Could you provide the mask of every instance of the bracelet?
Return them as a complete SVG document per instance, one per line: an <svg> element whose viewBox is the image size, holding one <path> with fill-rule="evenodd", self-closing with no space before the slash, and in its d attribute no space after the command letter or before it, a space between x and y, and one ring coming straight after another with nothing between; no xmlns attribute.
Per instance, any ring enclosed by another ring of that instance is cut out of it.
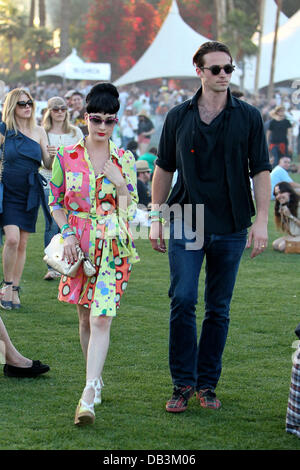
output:
<svg viewBox="0 0 300 470"><path fill-rule="evenodd" d="M149 217L150 218L155 217L159 217L160 215L160 211L150 211L148 215Z"/></svg>
<svg viewBox="0 0 300 470"><path fill-rule="evenodd" d="M68 223L64 225L63 226L61 229L61 233L65 230L71 227L69 225Z"/></svg>
<svg viewBox="0 0 300 470"><path fill-rule="evenodd" d="M161 218L156 217L158 218L152 218L150 221L150 223L155 222L159 222L163 224L165 223L165 220L164 219L160 217Z"/></svg>
<svg viewBox="0 0 300 470"><path fill-rule="evenodd" d="M62 238L65 239L70 236L74 235L75 237L75 233L72 231L68 232L62 234Z"/></svg>

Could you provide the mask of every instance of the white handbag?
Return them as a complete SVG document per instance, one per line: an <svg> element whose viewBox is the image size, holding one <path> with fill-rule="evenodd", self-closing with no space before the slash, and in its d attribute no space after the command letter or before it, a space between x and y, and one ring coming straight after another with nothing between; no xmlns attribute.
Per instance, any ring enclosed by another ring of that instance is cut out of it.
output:
<svg viewBox="0 0 300 470"><path fill-rule="evenodd" d="M69 277L75 277L81 264L83 263L83 269L86 276L89 277L93 276L97 272L95 267L89 258L85 256L79 245L76 246L78 256L77 261L70 265L64 257L63 259L64 240L61 233L54 236L51 240L48 246L44 249L45 255L43 259L47 264L60 273Z"/></svg>

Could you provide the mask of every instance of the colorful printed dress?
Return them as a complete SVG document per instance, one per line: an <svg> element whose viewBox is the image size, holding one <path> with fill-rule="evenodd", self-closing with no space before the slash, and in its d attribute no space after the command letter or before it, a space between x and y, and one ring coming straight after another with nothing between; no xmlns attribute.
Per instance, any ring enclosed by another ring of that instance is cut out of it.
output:
<svg viewBox="0 0 300 470"><path fill-rule="evenodd" d="M50 185L49 205L52 212L57 209L63 209L67 211L68 223L73 228L80 243L82 250L89 255L96 267L97 273L91 278L86 277L81 266L75 278L62 276L59 287L58 300L81 305L91 309L91 314L95 316L102 315L115 316L120 304L120 299L126 288L131 271L131 264L140 261L127 225L129 220L134 217L138 200L136 184L136 171L135 160L131 152L118 149L114 143L110 141L110 159L119 169L126 181L132 201L127 209L127 213L121 212L116 203L116 187L102 173L96 176L82 138L76 146L61 147L58 152L53 164Z"/></svg>

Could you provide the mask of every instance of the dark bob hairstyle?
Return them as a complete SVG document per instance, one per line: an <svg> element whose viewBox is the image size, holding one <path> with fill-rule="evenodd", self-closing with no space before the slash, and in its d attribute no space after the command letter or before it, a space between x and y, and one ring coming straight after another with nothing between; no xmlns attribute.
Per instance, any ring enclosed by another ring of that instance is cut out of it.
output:
<svg viewBox="0 0 300 470"><path fill-rule="evenodd" d="M280 182L274 186L274 190L273 193L275 197L275 188L278 187L281 193L286 192L290 194L290 199L286 206L290 209L291 214L297 217L298 206L300 201L300 198L296 192L291 184L287 182ZM277 227L285 231L286 229L285 224L281 218L280 209L280 203L276 198L274 209L275 223Z"/></svg>
<svg viewBox="0 0 300 470"><path fill-rule="evenodd" d="M119 94L117 88L113 84L109 83L98 83L91 89L86 98L86 102L87 104L86 109L88 114L92 113L115 114L119 111L120 106L119 99Z"/></svg>

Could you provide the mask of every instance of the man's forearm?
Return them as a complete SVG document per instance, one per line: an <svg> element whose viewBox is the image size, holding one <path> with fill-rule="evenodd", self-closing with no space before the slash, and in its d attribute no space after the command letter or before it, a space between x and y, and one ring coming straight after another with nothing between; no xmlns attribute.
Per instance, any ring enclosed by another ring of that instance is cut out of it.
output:
<svg viewBox="0 0 300 470"><path fill-rule="evenodd" d="M167 198L169 194L173 177L173 172L168 172L164 170L157 166L155 170L152 182L152 210L158 210L160 205L166 202Z"/></svg>
<svg viewBox="0 0 300 470"><path fill-rule="evenodd" d="M255 198L257 215L257 219L262 220L260 221L268 222L268 215L270 202L271 186L270 174L269 171L262 171L253 177L254 189L254 194Z"/></svg>

